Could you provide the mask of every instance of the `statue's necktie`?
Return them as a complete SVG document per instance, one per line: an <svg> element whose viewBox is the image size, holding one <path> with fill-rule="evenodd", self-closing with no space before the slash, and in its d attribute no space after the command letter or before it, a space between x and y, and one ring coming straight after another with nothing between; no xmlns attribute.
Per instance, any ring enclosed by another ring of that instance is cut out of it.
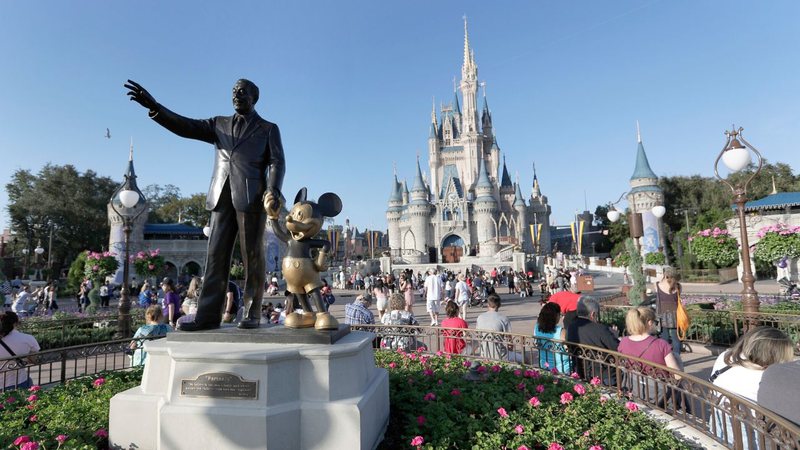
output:
<svg viewBox="0 0 800 450"><path fill-rule="evenodd" d="M240 115L236 115L234 119L234 124L233 135L236 142L240 139L246 125L245 117Z"/></svg>

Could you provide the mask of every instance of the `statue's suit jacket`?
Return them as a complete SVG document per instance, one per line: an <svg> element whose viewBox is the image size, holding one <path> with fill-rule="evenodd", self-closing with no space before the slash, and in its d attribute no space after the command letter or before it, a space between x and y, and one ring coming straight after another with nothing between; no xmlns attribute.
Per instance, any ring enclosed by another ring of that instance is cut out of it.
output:
<svg viewBox="0 0 800 450"><path fill-rule="evenodd" d="M262 197L268 187L280 194L285 171L284 153L278 126L262 118L254 111L249 118L247 126L238 138L234 136L233 129L234 116L219 116L204 120L186 118L161 106L156 110L151 112L150 117L161 125L179 136L204 141L215 145L216 153L214 169L206 201L206 209L215 210L226 181L230 182L232 201L235 210L241 212L258 212L263 211Z"/></svg>

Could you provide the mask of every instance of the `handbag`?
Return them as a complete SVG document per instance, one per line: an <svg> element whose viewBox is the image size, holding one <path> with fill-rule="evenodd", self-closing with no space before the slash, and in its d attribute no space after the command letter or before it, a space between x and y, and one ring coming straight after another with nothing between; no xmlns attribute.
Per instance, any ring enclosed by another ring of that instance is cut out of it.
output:
<svg viewBox="0 0 800 450"><path fill-rule="evenodd" d="M678 336L681 341L686 340L686 335L690 325L691 321L685 308L684 307L679 294L678 293L677 302L676 318L677 326Z"/></svg>
<svg viewBox="0 0 800 450"><path fill-rule="evenodd" d="M26 365L26 363L14 353L8 345L0 338L0 345L8 352L10 356L15 358L15 359L21 367L27 366Z"/></svg>

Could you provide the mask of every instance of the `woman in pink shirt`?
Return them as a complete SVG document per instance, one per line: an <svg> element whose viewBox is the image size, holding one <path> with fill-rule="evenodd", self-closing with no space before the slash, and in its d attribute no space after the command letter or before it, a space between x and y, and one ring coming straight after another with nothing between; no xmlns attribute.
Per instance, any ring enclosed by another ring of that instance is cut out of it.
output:
<svg viewBox="0 0 800 450"><path fill-rule="evenodd" d="M446 336L444 343L444 349L445 353L454 354L460 354L466 348L466 342L462 337L464 332L447 328L460 328L464 329L468 328L468 323L458 316L459 312L459 307L452 301L448 301L445 308L448 318L442 321L441 326L446 329L442 330L442 336Z"/></svg>
<svg viewBox="0 0 800 450"><path fill-rule="evenodd" d="M629 335L621 339L618 349L620 353L677 370L681 370L678 361L672 351L672 346L666 341L655 336L656 330L656 318L655 311L648 307L639 307L630 309L626 315L625 323ZM663 393L664 389L656 389L656 382L649 378L665 379L671 376L667 371L654 369L636 361L628 361L626 365L629 369L626 386L632 391L635 396L654 404L659 401L656 397L656 392Z"/></svg>

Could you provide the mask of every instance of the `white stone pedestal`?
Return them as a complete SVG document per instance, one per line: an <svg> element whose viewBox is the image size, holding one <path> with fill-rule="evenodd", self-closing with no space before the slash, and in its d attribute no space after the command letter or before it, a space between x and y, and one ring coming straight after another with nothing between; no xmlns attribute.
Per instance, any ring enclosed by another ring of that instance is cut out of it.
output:
<svg viewBox="0 0 800 450"><path fill-rule="evenodd" d="M167 339L149 342L145 346L148 357L141 385L112 397L110 409L110 441L113 448L148 450L206 449L374 449L382 438L389 418L389 395L388 372L375 366L371 334L353 331L333 344L289 344L238 342L202 342L202 332L197 332L198 341L178 342ZM227 385L230 377L238 381ZM213 383L225 380L225 386Z"/></svg>

